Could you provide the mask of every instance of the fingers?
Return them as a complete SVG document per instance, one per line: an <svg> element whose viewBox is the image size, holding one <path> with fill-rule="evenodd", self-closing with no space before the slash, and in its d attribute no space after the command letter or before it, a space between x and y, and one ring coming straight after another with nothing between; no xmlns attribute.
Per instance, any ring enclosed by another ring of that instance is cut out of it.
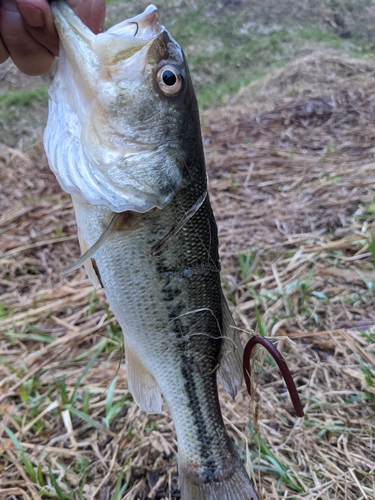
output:
<svg viewBox="0 0 375 500"><path fill-rule="evenodd" d="M38 42L27 29L27 25L24 22L14 0L1 0L0 23L0 32L2 40L14 63L21 71L29 75L39 75L47 72L51 65L54 59L54 55L49 49ZM46 24L43 11L36 9L31 14L29 11L29 16L33 24L40 24L40 27L31 27L35 30L43 30Z"/></svg>
<svg viewBox="0 0 375 500"><path fill-rule="evenodd" d="M33 39L48 50L55 56L58 56L59 43L58 34L54 24L52 13L49 4L44 0L15 0L17 8L20 14L26 29Z"/></svg>
<svg viewBox="0 0 375 500"><path fill-rule="evenodd" d="M17 67L23 72L29 75L39 75L47 72L58 53L59 43L58 34L55 27L51 10L47 0L0 0L0 64L10 56ZM86 25L96 34L104 30L105 0L67 0L67 2Z"/></svg>
<svg viewBox="0 0 375 500"><path fill-rule="evenodd" d="M2 40L1 35L1 27L0 30L0 64L4 62L8 59L9 55L9 53L6 47L6 46ZM1 0L0 1L0 25L1 23Z"/></svg>
<svg viewBox="0 0 375 500"><path fill-rule="evenodd" d="M49 5L46 0L15 0L19 11L29 34L44 47L48 49L53 55L58 56L59 43L58 34L55 27L51 10ZM72 7L75 12L94 33L102 32L104 27L105 7L105 0L68 0L68 4Z"/></svg>
<svg viewBox="0 0 375 500"><path fill-rule="evenodd" d="M73 9L76 14L90 29L93 33L98 34L104 30L105 10L105 0L67 0L68 5Z"/></svg>
<svg viewBox="0 0 375 500"><path fill-rule="evenodd" d="M8 59L9 55L9 53L6 48L6 47L2 41L1 37L0 39L0 64L4 62Z"/></svg>

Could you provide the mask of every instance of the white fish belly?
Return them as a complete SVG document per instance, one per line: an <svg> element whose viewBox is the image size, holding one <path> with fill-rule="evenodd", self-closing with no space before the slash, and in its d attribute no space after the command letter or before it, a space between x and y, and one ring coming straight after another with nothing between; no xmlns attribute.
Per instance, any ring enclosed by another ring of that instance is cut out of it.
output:
<svg viewBox="0 0 375 500"><path fill-rule="evenodd" d="M215 304L221 301L220 276L213 268L208 258L205 264L192 269L166 270L151 253L154 243L163 239L167 229L154 223L149 214L136 214L135 221L130 220L112 234L94 256L96 267L110 305L124 333L126 348L133 350L146 370L155 380L169 407L178 438L180 479L183 498L187 500L237 500L257 498L252 485L225 429L222 418L218 399L216 378L221 342L219 308L215 310ZM74 198L78 227L88 247L92 247L112 220L113 213L101 207L93 207ZM194 284L190 290L186 286L192 279Z"/></svg>
<svg viewBox="0 0 375 500"><path fill-rule="evenodd" d="M175 331L173 322L170 318L173 299L165 301L165 283L160 279L155 258L150 255L151 248L146 246L144 230L135 228L114 233L94 257L110 305L123 331L126 343L133 349L146 369L155 379L170 409L178 436L180 452L198 464L201 460L201 452L197 435L207 433L198 431L201 423L197 421L209 419L211 447L214 454L221 455L223 444L227 442L226 433L216 404L217 396L215 365L216 361L207 360L205 352L183 352L180 333ZM95 243L109 223L113 215L109 210L97 207L91 207L74 198L78 225L84 239L89 247ZM208 311L203 297L201 307L205 311L193 313L188 307L176 309L176 314L190 321L192 316L204 313L212 317L212 313ZM210 331L192 330L183 333L182 337L210 336ZM178 304L189 303L189 298L183 288L179 287L175 277L175 286L181 290L178 299ZM191 396L187 388L189 384L193 385L198 399L196 407L192 405ZM187 353L192 361L189 366L185 366ZM203 415L197 415L198 406L204 406L198 411ZM160 234L160 239L166 234Z"/></svg>

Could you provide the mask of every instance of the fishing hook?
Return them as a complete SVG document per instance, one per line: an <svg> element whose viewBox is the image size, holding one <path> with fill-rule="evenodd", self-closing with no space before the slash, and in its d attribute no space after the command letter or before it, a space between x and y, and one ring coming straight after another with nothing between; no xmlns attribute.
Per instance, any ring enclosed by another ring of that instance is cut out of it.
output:
<svg viewBox="0 0 375 500"><path fill-rule="evenodd" d="M136 37L139 30L139 24L137 22L133 21L130 23L128 24L135 24L136 26L136 30L133 36Z"/></svg>
<svg viewBox="0 0 375 500"><path fill-rule="evenodd" d="M251 397L251 382L249 369L251 354L253 349L256 344L262 345L271 355L277 364L285 381L297 416L302 418L304 414L303 408L295 385L290 371L283 357L277 348L267 339L258 335L254 335L247 343L244 350L243 361L243 369L247 390Z"/></svg>

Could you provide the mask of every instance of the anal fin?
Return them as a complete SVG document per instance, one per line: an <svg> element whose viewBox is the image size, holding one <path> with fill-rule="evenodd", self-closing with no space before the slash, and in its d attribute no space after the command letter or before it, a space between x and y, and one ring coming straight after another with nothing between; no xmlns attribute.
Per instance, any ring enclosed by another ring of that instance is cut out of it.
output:
<svg viewBox="0 0 375 500"><path fill-rule="evenodd" d="M218 372L219 379L221 383L226 390L232 397L234 399L242 384L243 374L242 360L243 354L243 349L237 329L234 328L235 323L224 295L222 293L222 313L223 317L222 330L222 335L224 338L222 344L220 358L220 364Z"/></svg>
<svg viewBox="0 0 375 500"><path fill-rule="evenodd" d="M161 413L162 403L161 391L155 379L146 369L133 349L125 341L125 355L127 371L128 387L133 396L135 401L142 410L148 413Z"/></svg>

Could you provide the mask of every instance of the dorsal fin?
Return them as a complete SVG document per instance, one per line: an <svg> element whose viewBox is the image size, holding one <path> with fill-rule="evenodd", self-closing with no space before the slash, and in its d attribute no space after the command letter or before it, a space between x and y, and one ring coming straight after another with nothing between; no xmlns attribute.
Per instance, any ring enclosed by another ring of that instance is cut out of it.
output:
<svg viewBox="0 0 375 500"><path fill-rule="evenodd" d="M223 319L222 334L224 338L222 344L220 358L220 366L218 372L219 379L221 383L226 390L232 397L234 399L242 384L243 372L242 364L243 348L239 336L238 331L234 328L235 324L227 302L223 294L222 295L222 309Z"/></svg>
<svg viewBox="0 0 375 500"><path fill-rule="evenodd" d="M142 410L148 413L160 413L162 408L162 401L161 392L155 379L146 369L135 352L125 340L125 354L127 373L128 387L133 396L135 401Z"/></svg>

